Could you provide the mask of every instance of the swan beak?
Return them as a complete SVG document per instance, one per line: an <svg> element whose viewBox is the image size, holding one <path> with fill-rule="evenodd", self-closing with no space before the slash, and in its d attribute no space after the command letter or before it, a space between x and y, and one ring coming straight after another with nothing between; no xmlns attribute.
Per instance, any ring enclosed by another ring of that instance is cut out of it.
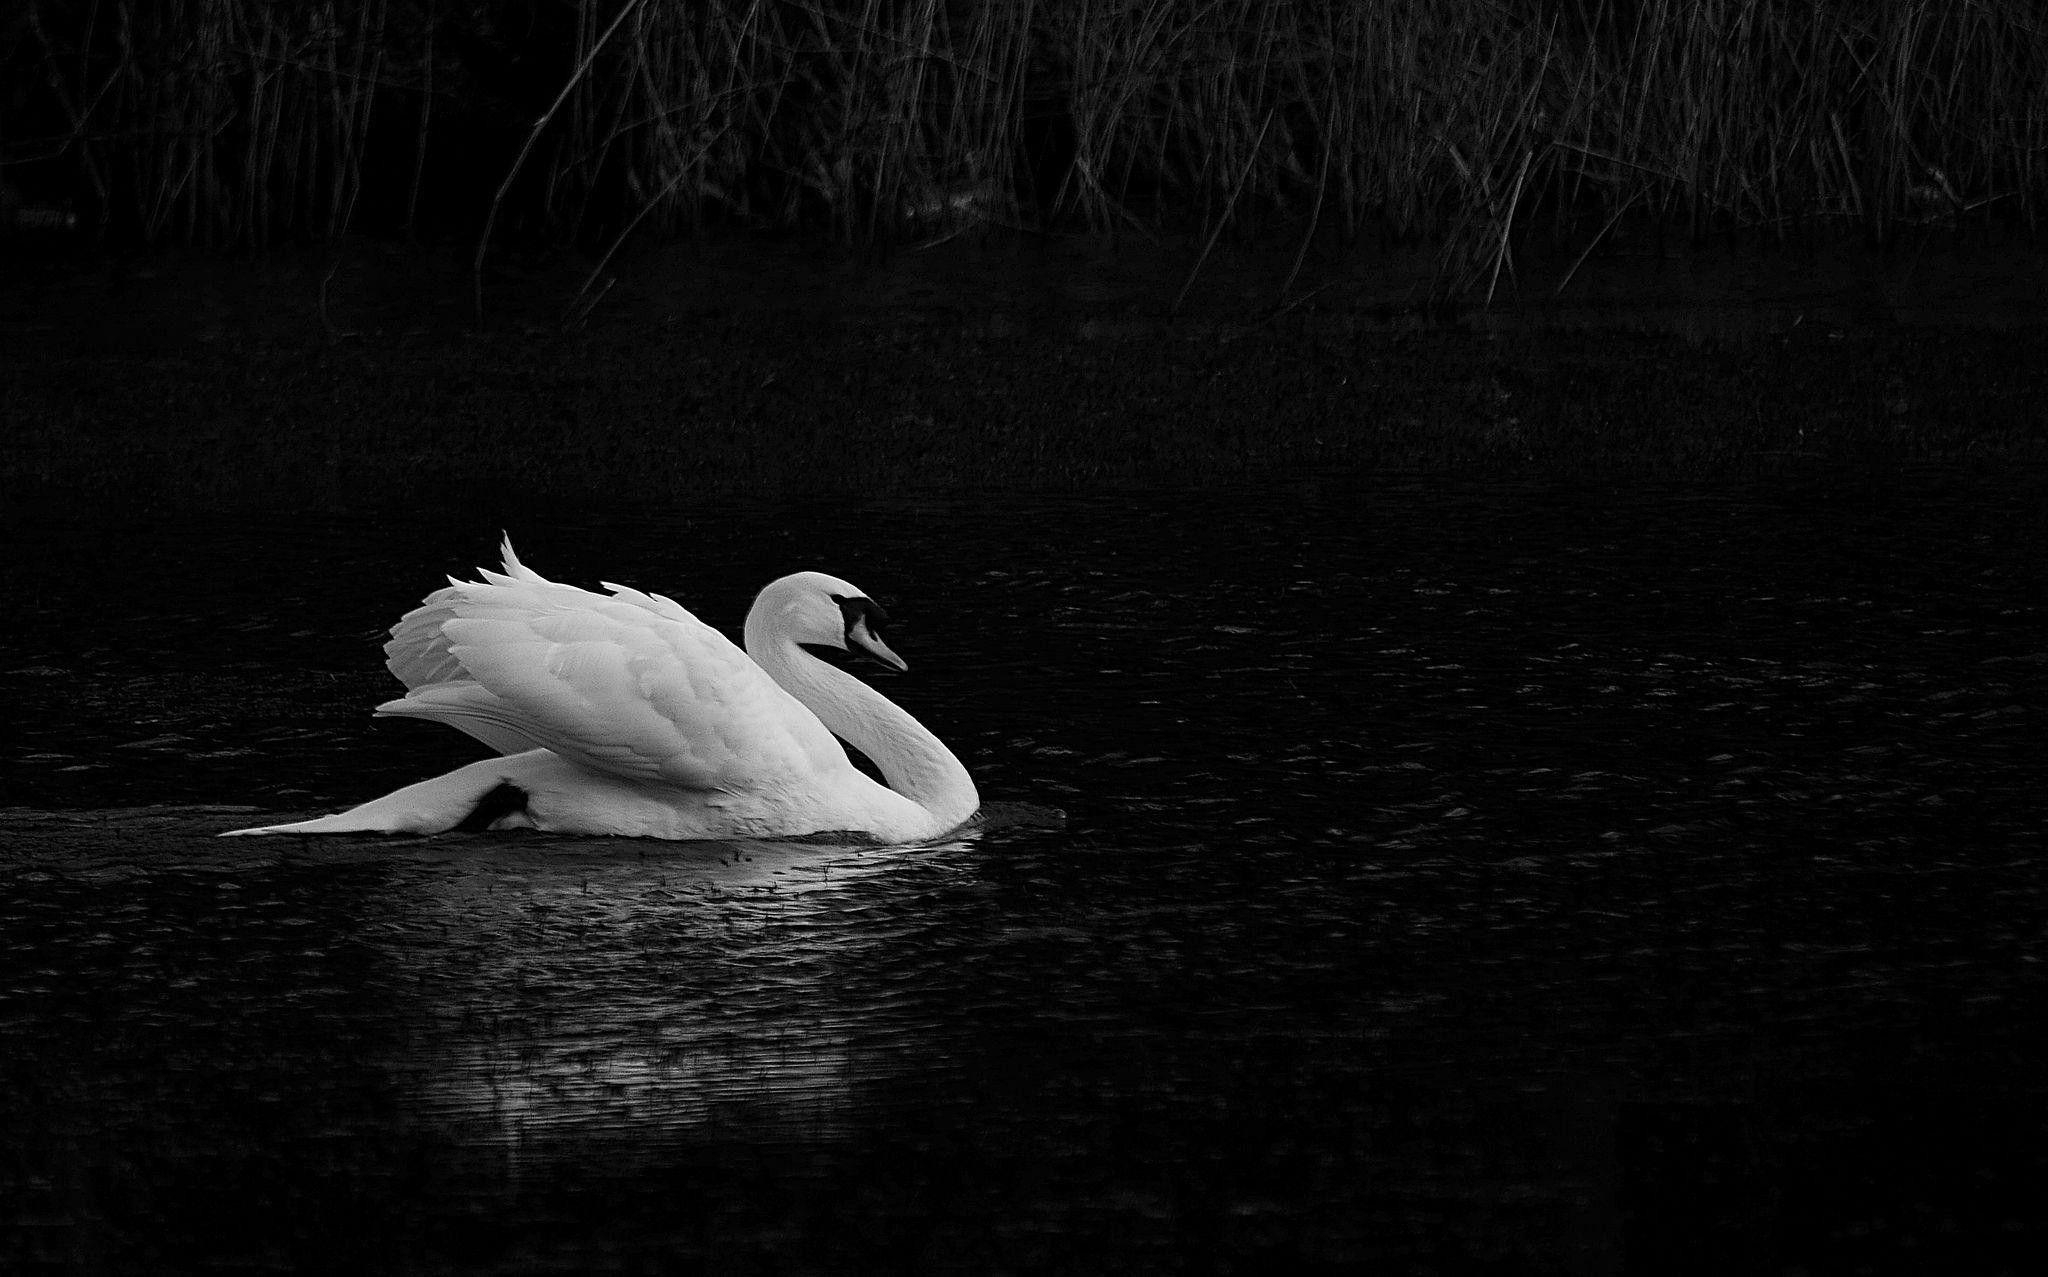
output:
<svg viewBox="0 0 2048 1277"><path fill-rule="evenodd" d="M907 664L882 641L870 628L866 617L861 617L846 628L846 637L849 649L863 653L884 665L899 672L907 671Z"/></svg>

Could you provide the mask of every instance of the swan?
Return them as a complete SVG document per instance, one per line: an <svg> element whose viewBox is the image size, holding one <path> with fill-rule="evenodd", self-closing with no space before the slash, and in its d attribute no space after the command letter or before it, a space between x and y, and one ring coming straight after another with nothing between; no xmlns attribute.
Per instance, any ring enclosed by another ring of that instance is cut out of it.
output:
<svg viewBox="0 0 2048 1277"><path fill-rule="evenodd" d="M761 590L744 623L745 651L668 598L605 582L606 596L549 580L519 562L508 535L502 543L502 573L480 568L481 582L450 581L392 627L386 664L408 691L376 708L378 715L431 719L463 730L500 753L332 816L230 831L232 835L353 833L432 834L454 829L533 828L550 832L686 840L858 833L889 844L929 840L962 825L980 806L976 785L958 758L916 719L860 680L804 650L810 644L862 654L900 672L908 667L881 639L882 608L845 580L811 570L782 577ZM889 782L881 785L854 766L835 735L868 756Z"/></svg>

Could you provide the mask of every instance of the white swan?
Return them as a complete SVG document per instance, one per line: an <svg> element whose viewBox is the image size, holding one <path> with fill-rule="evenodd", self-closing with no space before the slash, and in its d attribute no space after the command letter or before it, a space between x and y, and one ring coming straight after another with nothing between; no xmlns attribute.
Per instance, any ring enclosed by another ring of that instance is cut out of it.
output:
<svg viewBox="0 0 2048 1277"><path fill-rule="evenodd" d="M388 667L408 689L406 695L378 706L376 713L430 719L459 728L504 754L413 785L334 816L233 831L234 835L363 832L430 834L457 828L533 828L557 832L686 840L859 831L890 844L930 839L962 825L979 807L978 791L965 767L929 730L869 686L803 650L805 643L857 651L898 670L908 668L876 633L883 610L847 581L812 571L783 577L762 590L745 620L745 652L671 600L607 582L608 596L549 581L520 563L506 537L502 573L480 570L480 584L451 580L398 622L386 647ZM870 758L889 782L879 785L852 764L835 734Z"/></svg>

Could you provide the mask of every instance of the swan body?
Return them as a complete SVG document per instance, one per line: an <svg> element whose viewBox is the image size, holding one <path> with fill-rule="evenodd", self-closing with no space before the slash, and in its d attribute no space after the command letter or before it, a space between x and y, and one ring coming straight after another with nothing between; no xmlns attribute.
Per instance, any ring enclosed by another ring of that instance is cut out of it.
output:
<svg viewBox="0 0 2048 1277"><path fill-rule="evenodd" d="M229 832L239 835L368 832L430 834L457 828L533 828L555 832L686 840L849 832L896 844L931 839L964 823L980 804L966 767L932 733L870 686L804 650L809 644L862 653L900 671L907 667L877 634L883 611L849 582L807 571L773 581L757 598L745 622L745 651L668 598L609 583L603 595L548 580L521 563L505 539L502 572L480 570L481 582L450 581L392 627L386 665L408 690L376 713L446 722L500 753L336 815ZM840 739L865 753L889 782L880 785L852 764Z"/></svg>

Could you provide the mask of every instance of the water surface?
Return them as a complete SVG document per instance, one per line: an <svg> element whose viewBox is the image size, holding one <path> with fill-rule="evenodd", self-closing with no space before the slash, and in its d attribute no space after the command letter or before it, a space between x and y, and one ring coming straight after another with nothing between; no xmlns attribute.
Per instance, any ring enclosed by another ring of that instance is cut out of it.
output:
<svg viewBox="0 0 2048 1277"><path fill-rule="evenodd" d="M1972 1255L1974 1272L2012 1270L2038 1249L2048 1127L2038 1027L2048 1006L2048 868L2042 857L2048 550L2039 477L1893 473L1731 490L1316 481L1247 491L697 504L664 513L500 509L10 531L0 685L15 723L0 752L0 1262L48 1270L135 1271L206 1260L256 1271L579 1272L711 1263L724 1271L1149 1271L1435 1266L1520 1272L1929 1270ZM475 756L467 738L431 724L376 722L382 630L446 574L488 559L501 522L540 572L668 592L730 632L762 582L801 565L846 575L889 605L911 674L884 687L962 752L998 819L947 843L911 849L761 844L666 845L525 835L216 842L220 828L345 806Z"/></svg>

